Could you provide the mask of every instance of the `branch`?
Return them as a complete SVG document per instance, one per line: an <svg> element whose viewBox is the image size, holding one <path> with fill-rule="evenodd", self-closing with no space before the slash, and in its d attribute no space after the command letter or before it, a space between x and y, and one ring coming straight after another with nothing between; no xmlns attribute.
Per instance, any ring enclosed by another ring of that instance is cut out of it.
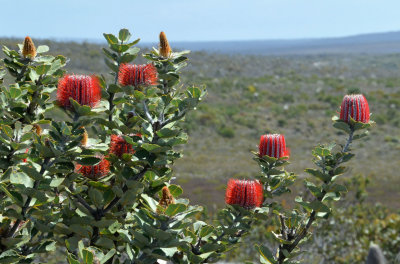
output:
<svg viewBox="0 0 400 264"><path fill-rule="evenodd" d="M316 219L316 214L317 212L313 210L311 213L309 218L305 226L296 237L296 238L293 242L293 243L286 245L280 245L279 248L279 253L278 264L282 264L283 262L286 258L282 251L284 249L285 249L290 253L291 253L305 236L307 235L308 231ZM343 153L347 152L352 141L354 133L354 127L351 127L351 130L348 138L345 145L341 151ZM343 160L343 158L340 158L336 163L334 167L330 170L329 169L329 174L333 174L333 172L340 164ZM321 196L317 198L318 201L322 201L326 194L326 190L323 190Z"/></svg>
<svg viewBox="0 0 400 264"><path fill-rule="evenodd" d="M151 124L155 123L154 122L153 118L151 116L147 106L145 102L146 101L143 101L144 111L145 109L145 114Z"/></svg>
<svg viewBox="0 0 400 264"><path fill-rule="evenodd" d="M96 210L93 209L79 194L72 194L72 196L76 198L80 204L86 208L94 217L96 213ZM75 192L75 190L73 186L72 185L68 188L72 193Z"/></svg>

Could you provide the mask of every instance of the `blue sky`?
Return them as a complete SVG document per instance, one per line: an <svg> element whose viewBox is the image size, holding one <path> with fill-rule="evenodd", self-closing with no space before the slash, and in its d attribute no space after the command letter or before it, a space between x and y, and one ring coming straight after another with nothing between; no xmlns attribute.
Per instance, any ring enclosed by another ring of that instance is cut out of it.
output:
<svg viewBox="0 0 400 264"><path fill-rule="evenodd" d="M140 0L106 0L0 0L1 8L0 25L0 36L23 37L27 35L38 38L45 38L68 39L72 38L87 39L102 39L102 32L115 33L124 26L134 32L134 36L139 37L145 42L157 41L158 34L161 30L165 31L170 41L248 40L259 39L288 39L344 36L364 33L392 31L400 30L400 0L394 0Z"/></svg>

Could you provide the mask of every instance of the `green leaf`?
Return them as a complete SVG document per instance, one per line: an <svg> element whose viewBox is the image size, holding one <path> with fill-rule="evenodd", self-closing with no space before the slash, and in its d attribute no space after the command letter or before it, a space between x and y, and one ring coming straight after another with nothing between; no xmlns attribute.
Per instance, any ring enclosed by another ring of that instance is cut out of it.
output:
<svg viewBox="0 0 400 264"><path fill-rule="evenodd" d="M329 151L330 150L322 147L316 147L313 152L314 156L315 154L322 157L328 156L332 153Z"/></svg>
<svg viewBox="0 0 400 264"><path fill-rule="evenodd" d="M117 54L111 52L105 48L102 49L105 55L110 59L114 61L116 61L118 58Z"/></svg>
<svg viewBox="0 0 400 264"><path fill-rule="evenodd" d="M347 122L339 121L337 121L333 123L333 127L337 128L337 129L345 131L346 133L350 133L351 131L349 124L345 123Z"/></svg>
<svg viewBox="0 0 400 264"><path fill-rule="evenodd" d="M96 157L87 157L83 158L79 160L76 161L81 165L85 165L85 166L87 165L92 166L100 162L101 159Z"/></svg>
<svg viewBox="0 0 400 264"><path fill-rule="evenodd" d="M120 86L119 86L115 84L110 84L108 87L107 92L111 93L115 93L120 92L122 91Z"/></svg>
<svg viewBox="0 0 400 264"><path fill-rule="evenodd" d="M61 178L53 177L50 183L50 187L58 187L65 179L66 178Z"/></svg>
<svg viewBox="0 0 400 264"><path fill-rule="evenodd" d="M144 199L150 208L155 212L157 208L157 202L151 197L146 194L141 194L142 199Z"/></svg>
<svg viewBox="0 0 400 264"><path fill-rule="evenodd" d="M68 253L67 259L69 264L81 264L80 262L73 257L73 255Z"/></svg>
<svg viewBox="0 0 400 264"><path fill-rule="evenodd" d="M49 47L46 45L39 45L36 50L37 53L44 53L49 51Z"/></svg>
<svg viewBox="0 0 400 264"><path fill-rule="evenodd" d="M112 34L108 34L104 33L103 35L107 41L109 45L116 44L118 43L118 39Z"/></svg>
<svg viewBox="0 0 400 264"><path fill-rule="evenodd" d="M14 99L21 95L22 91L21 93L21 90L13 87L11 87L9 91L10 93L11 98Z"/></svg>
<svg viewBox="0 0 400 264"><path fill-rule="evenodd" d="M128 41L131 36L130 32L128 31L130 30L123 28L125 29L121 29L119 32L119 39L120 41L124 41L124 42Z"/></svg>
<svg viewBox="0 0 400 264"><path fill-rule="evenodd" d="M260 262L263 263L271 264L275 264L278 262L276 262L274 257L271 251L266 247L262 245L255 245L256 250L260 253Z"/></svg>
<svg viewBox="0 0 400 264"><path fill-rule="evenodd" d="M51 66L52 65L43 64L38 66L37 66L35 70L38 75L42 75L47 73L50 70Z"/></svg>
<svg viewBox="0 0 400 264"><path fill-rule="evenodd" d="M170 204L167 208L165 212L165 214L171 217L177 214L185 211L187 207L186 205L182 204Z"/></svg>
<svg viewBox="0 0 400 264"><path fill-rule="evenodd" d="M173 185L168 186L168 188L172 196L176 197L180 196L183 192L183 190L180 186L172 184Z"/></svg>
<svg viewBox="0 0 400 264"><path fill-rule="evenodd" d="M110 47L113 51L120 53L122 53L128 50L131 47L127 44L111 44Z"/></svg>
<svg viewBox="0 0 400 264"><path fill-rule="evenodd" d="M324 174L320 171L315 169L308 168L304 170L306 171L305 172L310 174L320 179L325 182L329 181L330 180L330 176L326 174Z"/></svg>
<svg viewBox="0 0 400 264"><path fill-rule="evenodd" d="M10 182L14 184L19 184L23 185L28 188L32 188L34 184L34 182L29 176L22 172L12 172L10 178Z"/></svg>
<svg viewBox="0 0 400 264"><path fill-rule="evenodd" d="M131 55L135 55L136 57L138 52L139 54L140 48L136 47L130 47L125 53ZM136 43L135 42L128 44L131 46L135 44L139 41L139 38L138 40L137 38Z"/></svg>
<svg viewBox="0 0 400 264"><path fill-rule="evenodd" d="M18 205L22 205L23 201L23 199L21 195L19 193L15 192L10 192L5 184L0 184L0 188L12 201Z"/></svg>
<svg viewBox="0 0 400 264"><path fill-rule="evenodd" d="M92 187L92 188L89 189L89 196L91 200L96 207L101 207L104 201L102 193L98 190Z"/></svg>
<svg viewBox="0 0 400 264"><path fill-rule="evenodd" d="M319 212L324 212L328 213L330 212L330 208L323 203L317 200L315 200L310 203L309 202L310 209L311 207L314 211Z"/></svg>
<svg viewBox="0 0 400 264"><path fill-rule="evenodd" d="M94 257L92 252L86 249L83 249L82 252L83 260L84 262L82 263L89 264L93 264Z"/></svg>
<svg viewBox="0 0 400 264"><path fill-rule="evenodd" d="M326 191L327 192L347 192L347 188L343 185L337 184L332 184L330 185L329 185L324 188Z"/></svg>
<svg viewBox="0 0 400 264"><path fill-rule="evenodd" d="M113 71L117 73L118 71L119 73L119 69L118 65L105 58L104 60L107 66Z"/></svg>
<svg viewBox="0 0 400 264"><path fill-rule="evenodd" d="M110 249L114 248L115 245L114 244L113 240L110 239L103 236L104 237L99 237L101 238L96 241L95 245L106 249Z"/></svg>
<svg viewBox="0 0 400 264"><path fill-rule="evenodd" d="M31 166L27 165L22 165L18 167L21 169L21 170L32 178L36 180L42 180L43 177L42 176L36 169Z"/></svg>
<svg viewBox="0 0 400 264"><path fill-rule="evenodd" d="M214 227L209 225L205 225L207 226L203 226L201 229L200 233L200 237L204 237L208 235L214 231Z"/></svg>
<svg viewBox="0 0 400 264"><path fill-rule="evenodd" d="M2 129L4 132L9 138L13 138L13 131L11 127L7 125L3 125L2 128Z"/></svg>
<svg viewBox="0 0 400 264"><path fill-rule="evenodd" d="M168 138L176 136L179 132L179 130L175 130L167 128L162 128L161 130L157 131L157 135L161 138Z"/></svg>
<svg viewBox="0 0 400 264"><path fill-rule="evenodd" d="M111 249L100 261L100 264L104 264L105 263L115 255L116 251L115 249ZM128 243L127 244L128 246Z"/></svg>
<svg viewBox="0 0 400 264"><path fill-rule="evenodd" d="M125 53L120 59L120 63L128 63L134 60L137 56L138 55Z"/></svg>

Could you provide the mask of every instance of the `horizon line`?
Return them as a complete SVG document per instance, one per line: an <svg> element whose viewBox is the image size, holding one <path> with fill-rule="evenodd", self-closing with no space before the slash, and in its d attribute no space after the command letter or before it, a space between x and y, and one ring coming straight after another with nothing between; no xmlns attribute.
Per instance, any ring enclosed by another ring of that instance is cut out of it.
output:
<svg viewBox="0 0 400 264"><path fill-rule="evenodd" d="M177 43L200 43L237 42L246 42L269 41L273 42L284 41L303 41L326 40L339 39L355 37L360 37L370 35L374 35L396 33L400 33L400 30L393 30L389 31L383 31L377 32L361 33L350 35L335 36L317 37L291 38L269 38L257 39L242 39L220 40L179 40L175 41L170 39L170 42ZM63 38L51 37L32 37L39 40L47 40L59 42L70 42L83 43L85 42L93 44L101 44L100 41L106 43L105 38L90 38L68 37ZM22 39L26 37L12 36L0 36L1 39ZM158 41L140 41L139 44L151 44L158 43Z"/></svg>

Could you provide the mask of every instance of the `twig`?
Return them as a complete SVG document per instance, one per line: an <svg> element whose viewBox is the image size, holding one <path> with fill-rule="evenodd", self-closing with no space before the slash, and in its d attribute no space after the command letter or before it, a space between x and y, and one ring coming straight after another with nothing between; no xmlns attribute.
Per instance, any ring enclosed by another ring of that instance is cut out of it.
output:
<svg viewBox="0 0 400 264"><path fill-rule="evenodd" d="M80 204L86 208L93 216L96 214L96 210L95 210L78 194L72 194L72 196L76 198ZM68 188L72 193L75 192L75 190L73 186L72 185Z"/></svg>
<svg viewBox="0 0 400 264"><path fill-rule="evenodd" d="M146 104L144 100L143 102L144 110L145 110L145 114L148 119L148 121L152 124L154 124L154 121L150 114L150 113Z"/></svg>

